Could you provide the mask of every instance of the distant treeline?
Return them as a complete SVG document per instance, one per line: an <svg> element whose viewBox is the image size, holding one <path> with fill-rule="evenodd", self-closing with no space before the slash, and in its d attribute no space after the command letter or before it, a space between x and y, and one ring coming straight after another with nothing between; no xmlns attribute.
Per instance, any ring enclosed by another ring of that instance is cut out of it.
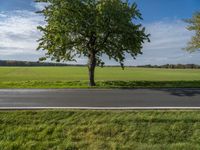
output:
<svg viewBox="0 0 200 150"><path fill-rule="evenodd" d="M14 61L8 60L0 60L0 66L82 66L80 65L72 65L63 63L59 63L43 62L39 62L23 61L16 61L12 60Z"/></svg>
<svg viewBox="0 0 200 150"><path fill-rule="evenodd" d="M162 68L177 69L200 69L200 65L192 64L167 64L163 65L146 65L138 66L136 67L149 68Z"/></svg>
<svg viewBox="0 0 200 150"><path fill-rule="evenodd" d="M39 62L23 61L7 60L0 60L0 66L33 66L31 67L38 66L84 66L86 65L78 64L72 64L60 63L44 62ZM125 66L128 67L133 67L150 68L161 68L178 69L200 69L200 65L192 64L167 64L163 65L149 65L133 66ZM118 66L104 66L107 67L120 67Z"/></svg>

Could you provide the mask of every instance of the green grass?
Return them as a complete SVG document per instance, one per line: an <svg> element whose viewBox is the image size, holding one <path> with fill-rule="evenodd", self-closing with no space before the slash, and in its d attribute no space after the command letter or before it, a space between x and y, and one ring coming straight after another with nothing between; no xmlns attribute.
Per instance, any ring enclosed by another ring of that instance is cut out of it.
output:
<svg viewBox="0 0 200 150"><path fill-rule="evenodd" d="M189 81L194 80L200 80L200 69L158 69L136 68L125 68L125 70L123 70L119 67L106 67L104 68L97 68L96 71L96 80L102 81L103 80L108 80L106 81L115 80L119 80L128 81L132 80L137 81L170 81L185 80ZM30 80L41 81L75 81L79 80L84 81L88 80L88 72L87 67L0 67L0 82L5 81L26 81Z"/></svg>
<svg viewBox="0 0 200 150"><path fill-rule="evenodd" d="M10 111L8 112L4 111L0 112L0 150L41 150L45 149L58 150L77 150L75 149L102 150L123 149L148 150L167 149L176 150L200 149L200 111L94 111L70 110L62 111L50 110L48 111Z"/></svg>
<svg viewBox="0 0 200 150"><path fill-rule="evenodd" d="M0 88L14 88L12 89L19 88L31 88L29 89L40 88L51 89L55 88L59 89L66 88L75 88L73 89L80 88L120 88L124 89L141 88L200 88L200 81L97 81L96 84L98 84L94 87L89 87L88 85L88 81L54 81L56 82L48 81L20 81L16 82L10 81L12 82L0 82Z"/></svg>
<svg viewBox="0 0 200 150"><path fill-rule="evenodd" d="M97 88L107 88L120 87L124 88L147 87L200 87L200 69L163 69L131 68L126 67L124 71L119 67L106 67L104 68L97 68L95 76L97 83ZM88 72L87 67L0 67L0 88L88 88Z"/></svg>

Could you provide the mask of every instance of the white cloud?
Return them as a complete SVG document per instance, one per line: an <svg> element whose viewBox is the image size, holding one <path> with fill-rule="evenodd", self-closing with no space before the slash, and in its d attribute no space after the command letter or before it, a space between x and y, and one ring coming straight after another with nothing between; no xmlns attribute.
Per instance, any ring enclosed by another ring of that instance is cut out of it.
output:
<svg viewBox="0 0 200 150"><path fill-rule="evenodd" d="M35 9L39 11L39 10L43 10L48 4L48 3L39 2L36 2L32 3L32 5Z"/></svg>
<svg viewBox="0 0 200 150"><path fill-rule="evenodd" d="M7 15L2 12L2 14L0 14L0 17L3 18L7 17Z"/></svg>
<svg viewBox="0 0 200 150"><path fill-rule="evenodd" d="M151 43L146 44L144 48L147 49L151 49L155 50L160 49L158 50L164 49L168 49L182 48L186 46L186 44L190 39L192 35L192 33L187 30L186 29L186 24L182 21L176 20L178 21L164 22L158 22L146 25L147 29L147 32L151 33Z"/></svg>
<svg viewBox="0 0 200 150"><path fill-rule="evenodd" d="M5 59L9 58L18 59L16 56L20 54L26 56L24 55L28 54L27 58L24 59L31 60L30 54L35 55L41 54L41 52L34 51L36 50L37 44L36 40L40 38L40 34L37 30L37 26L44 23L41 22L43 18L33 12L29 11L13 11L11 12L0 12L0 59Z"/></svg>
<svg viewBox="0 0 200 150"><path fill-rule="evenodd" d="M193 53L191 54L182 50L186 46L187 42L192 38L193 33L187 30L186 28L187 24L186 24L181 20L175 20L169 21L165 20L165 21L156 22L148 24L145 25L148 33L152 34L151 35L150 37L151 41L150 43L145 43L144 46L143 51L143 55L138 56L136 60L133 60L129 58L126 62L127 65L134 65L155 64L164 64L169 63L174 64L181 63L185 64L189 63L193 63L200 64L200 54L199 52Z"/></svg>

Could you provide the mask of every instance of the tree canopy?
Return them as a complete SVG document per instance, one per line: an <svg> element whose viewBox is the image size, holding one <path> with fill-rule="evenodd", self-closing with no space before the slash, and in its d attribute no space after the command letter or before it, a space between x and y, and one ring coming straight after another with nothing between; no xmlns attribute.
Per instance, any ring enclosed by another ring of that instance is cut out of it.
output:
<svg viewBox="0 0 200 150"><path fill-rule="evenodd" d="M126 54L130 54L134 59L139 54L141 54L142 45L145 41L149 41L149 34L145 34L145 28L140 23L136 23L136 19L142 19L141 15L135 3L131 4L127 1L123 0L36 0L36 2L43 2L48 3L44 10L40 11L44 16L47 23L45 26L39 26L38 28L43 34L39 42L38 50L45 50L46 52L44 59L50 58L57 61L75 61L76 58L83 56L88 58L88 64L90 75L94 74L94 69L96 65L104 65L102 58L103 55L107 55L111 59L113 59L118 62L123 66Z"/></svg>
<svg viewBox="0 0 200 150"><path fill-rule="evenodd" d="M192 38L190 42L189 41L187 48L186 46L186 50L191 51L191 52L196 50L200 49L200 12L196 12L198 13L195 13L191 19L184 20L188 23L189 23L189 26L186 28L190 31L194 31L195 33L195 34Z"/></svg>

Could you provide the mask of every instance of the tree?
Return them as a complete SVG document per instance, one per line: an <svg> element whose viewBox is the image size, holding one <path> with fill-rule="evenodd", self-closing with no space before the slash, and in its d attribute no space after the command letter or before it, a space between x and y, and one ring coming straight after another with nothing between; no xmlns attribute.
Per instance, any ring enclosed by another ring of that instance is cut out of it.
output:
<svg viewBox="0 0 200 150"><path fill-rule="evenodd" d="M103 54L108 56L118 62L123 66L125 58L125 54L130 54L134 59L137 54L141 54L142 45L145 41L149 41L149 34L145 34L145 28L140 24L135 23L135 19L142 19L141 14L137 8L137 4L129 4L128 1L120 0L36 0L36 2L44 2L48 4L45 9L39 12L45 16L45 21L48 23L44 26L39 26L38 28L43 34L39 42L38 50L45 50L47 51L43 59L51 58L51 60L62 61L75 61L75 58L83 56L88 58L89 80L89 86L95 86L94 75L96 65L103 65L102 56Z"/></svg>
<svg viewBox="0 0 200 150"><path fill-rule="evenodd" d="M200 49L200 12L196 12L198 13L195 13L191 19L184 20L186 21L186 22L190 24L187 28L189 31L194 31L195 33L195 34L192 38L190 42L189 41L187 48L186 46L186 50L193 52L194 51Z"/></svg>

